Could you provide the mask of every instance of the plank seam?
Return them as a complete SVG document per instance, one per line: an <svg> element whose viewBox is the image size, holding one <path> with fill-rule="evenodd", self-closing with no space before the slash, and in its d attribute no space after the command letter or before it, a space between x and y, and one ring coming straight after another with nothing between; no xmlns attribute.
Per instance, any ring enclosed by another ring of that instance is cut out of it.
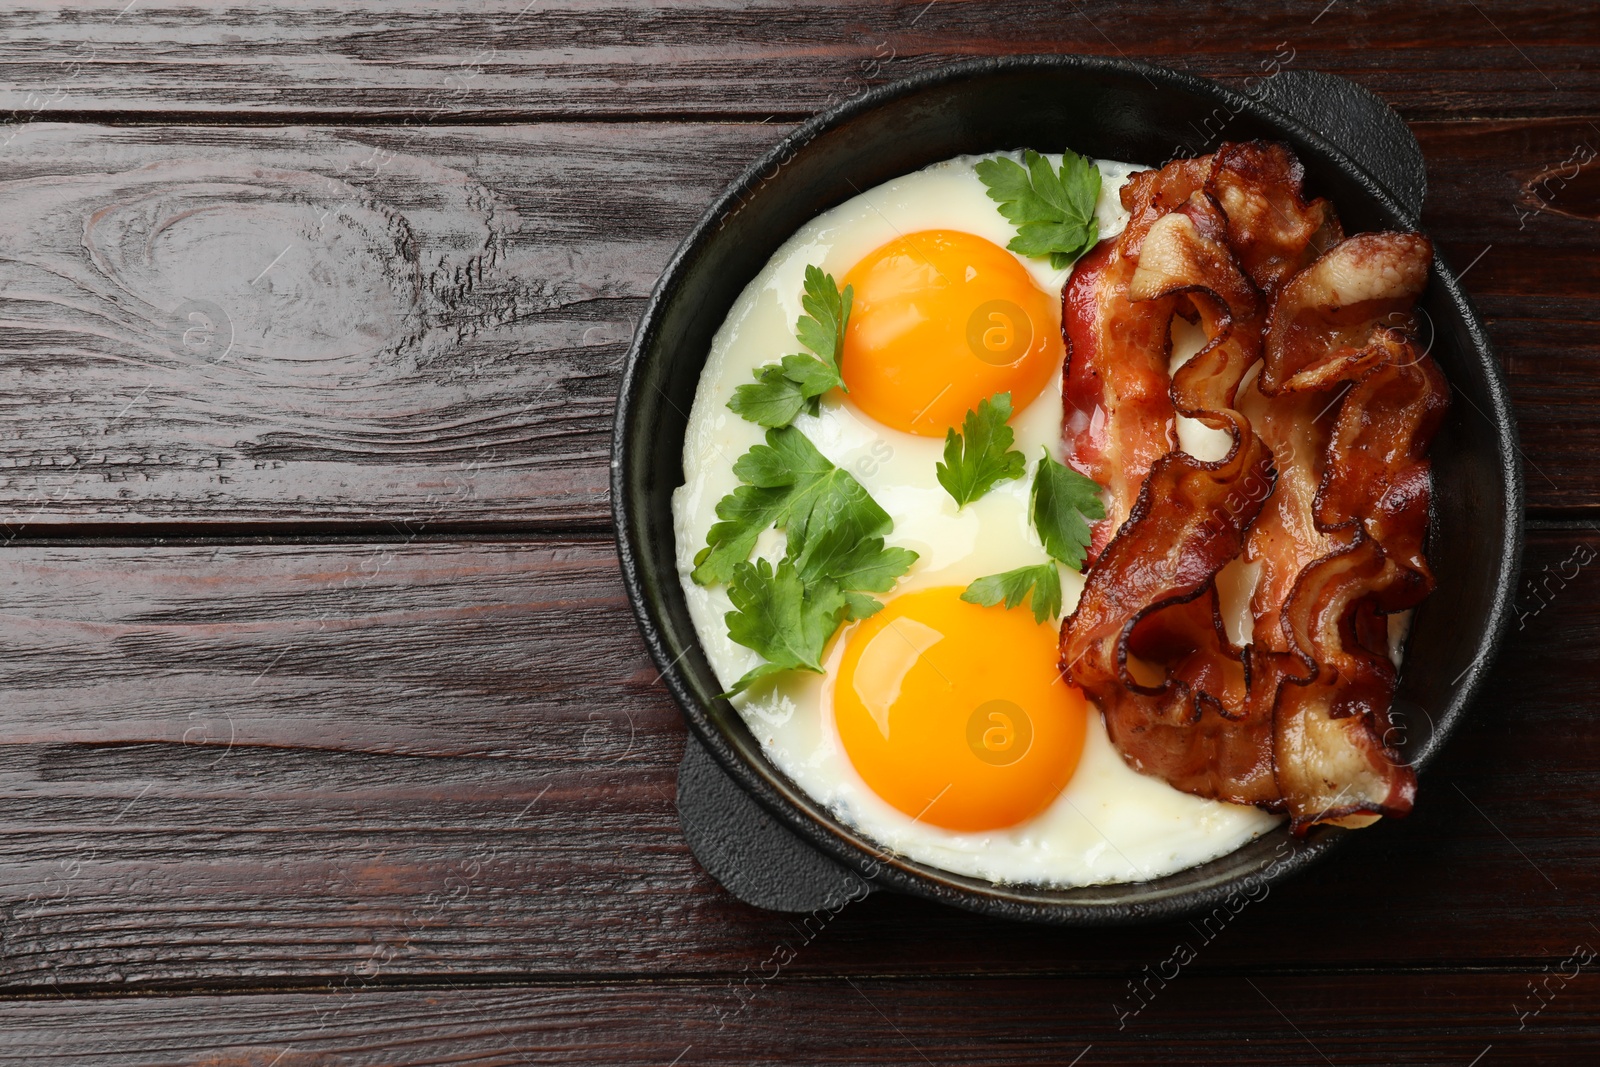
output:
<svg viewBox="0 0 1600 1067"><path fill-rule="evenodd" d="M446 128L457 127L492 127L541 124L709 124L732 125L799 124L821 113L816 110L717 111L713 110L550 112L528 110L463 112L453 113L447 121L411 122L406 111L239 110L235 111L75 109L32 111L24 123L65 123L121 127L166 126L227 127L336 126ZM1547 124L1590 121L1584 114L1532 115L1514 112L1461 113L1400 110L1408 124L1465 125L1484 123L1514 123Z"/></svg>
<svg viewBox="0 0 1600 1067"><path fill-rule="evenodd" d="M206 982L154 982L120 987L94 982L41 985L0 986L0 1002L165 998L198 996L317 995L352 995L356 993L605 986L690 986L727 983L748 975L746 970L680 972L672 974L629 972L474 973L457 977L440 974L391 975L365 980L352 988L349 973L338 972L300 980L245 978ZM1302 967L1216 966L1184 970L1199 978L1352 978L1405 975L1426 976L1495 976L1545 973L1551 960L1520 959L1465 962L1443 966L1399 961L1347 966ZM783 983L808 984L853 981L886 982L912 986L943 982L1011 980L1117 980L1127 978L1135 961L1082 971L985 971L969 970L898 972L847 972L785 975Z"/></svg>
<svg viewBox="0 0 1600 1067"><path fill-rule="evenodd" d="M8 533L0 523L0 548L77 547L191 547L247 545L325 546L431 543L507 543L570 540L594 542L615 540L615 532L610 523L545 524L480 522L419 524L408 529L403 520L378 523L236 523L232 522L169 524L102 523L34 524Z"/></svg>

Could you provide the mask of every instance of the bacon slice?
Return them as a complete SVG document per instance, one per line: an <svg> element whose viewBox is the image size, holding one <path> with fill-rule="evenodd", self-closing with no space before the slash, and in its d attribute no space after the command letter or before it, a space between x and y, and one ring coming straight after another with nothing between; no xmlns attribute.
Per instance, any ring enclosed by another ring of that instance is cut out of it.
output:
<svg viewBox="0 0 1600 1067"><path fill-rule="evenodd" d="M1363 368L1394 355L1394 350L1412 326L1411 310L1425 285L1432 256L1431 241L1419 234L1369 233L1344 240L1286 284L1272 312L1261 380L1261 392L1272 397L1283 391L1306 392L1354 380Z"/></svg>
<svg viewBox="0 0 1600 1067"><path fill-rule="evenodd" d="M1323 199L1305 201L1302 189L1304 167L1282 143L1250 142L1223 145L1218 151L1206 187L1219 204L1228 219L1228 239L1247 274L1265 292L1276 292L1283 282L1343 238L1342 229L1330 203Z"/></svg>
<svg viewBox="0 0 1600 1067"><path fill-rule="evenodd" d="M1122 191L1130 225L1081 262L1063 298L1068 346L1066 443L1071 464L1107 487L1108 518L1097 528L1080 604L1061 629L1062 668L1101 708L1111 737L1129 764L1194 794L1290 812L1297 833L1319 822L1357 822L1410 809L1415 776L1384 743L1396 674L1387 656L1385 614L1415 605L1433 586L1424 553L1430 480L1425 451L1449 398L1442 376L1411 339L1410 309L1425 282L1432 248L1420 234L1363 234L1345 241L1330 204L1302 196L1300 163L1283 146L1251 143L1136 175ZM1240 555L1259 565L1252 646L1232 646L1219 613L1216 574ZM1206 463L1176 448L1174 413L1226 432L1233 443L1223 459ZM1207 343L1168 379L1170 323L1177 313L1200 323ZM1240 385L1259 362L1259 378Z"/></svg>
<svg viewBox="0 0 1600 1067"><path fill-rule="evenodd" d="M1239 714L1249 686L1244 660L1225 635L1214 585L1206 581L1192 599L1169 602L1135 619L1119 652L1124 659L1119 684L1102 686L1101 709L1114 742L1134 769L1159 777L1187 792L1237 803L1275 807L1280 797L1274 774L1272 716Z"/></svg>
<svg viewBox="0 0 1600 1067"><path fill-rule="evenodd" d="M1355 641L1350 624L1358 601L1379 578L1385 563L1381 546L1363 537L1347 549L1337 551L1305 568L1283 613L1284 624L1315 669L1309 680L1287 679L1279 688L1273 726L1276 779L1297 832L1320 822L1338 823L1373 815L1400 815L1410 810L1415 793L1415 777L1409 766L1385 745L1384 734L1396 674L1387 657Z"/></svg>
<svg viewBox="0 0 1600 1067"><path fill-rule="evenodd" d="M1087 356L1069 361L1064 390L1066 457L1068 464L1106 488L1107 517L1093 525L1087 558L1095 559L1130 513L1138 491L1152 464L1176 445L1174 410L1168 394L1166 325L1156 309L1134 308L1125 292L1134 267L1113 242L1104 242L1079 263L1064 294L1063 313L1064 331L1073 350Z"/></svg>
<svg viewBox="0 0 1600 1067"><path fill-rule="evenodd" d="M1317 521L1329 530L1359 525L1363 532L1383 547L1389 568L1378 605L1387 614L1416 606L1432 589L1435 581L1424 553L1431 491L1431 468L1426 451L1448 407L1449 387L1433 360L1417 352L1414 343L1407 340L1391 349L1391 358L1365 374L1344 398L1328 450L1328 458L1317 499Z"/></svg>
<svg viewBox="0 0 1600 1067"><path fill-rule="evenodd" d="M1241 654L1228 640L1218 614L1215 575L1242 550L1245 530L1265 496L1238 492L1247 479L1267 479L1269 452L1234 404L1241 378L1259 356L1265 303L1228 248L1226 218L1211 195L1197 189L1176 208L1118 239L1127 260L1136 262L1122 298L1145 319L1158 315L1163 337L1180 309L1195 315L1208 341L1173 374L1168 392L1174 410L1228 433L1233 441L1225 457L1207 463L1173 447L1153 464L1126 519L1088 573L1078 608L1062 629L1062 659L1068 678L1098 701L1113 742L1135 768L1162 777L1181 789L1243 803L1274 803L1278 794L1272 775L1270 715L1243 715L1249 684Z"/></svg>
<svg viewBox="0 0 1600 1067"><path fill-rule="evenodd" d="M1068 464L1106 488L1107 517L1094 525L1087 559L1094 560L1132 511L1141 486L1155 461L1177 447L1174 404L1169 394L1170 322L1177 305L1176 299L1133 300L1128 290L1138 266L1138 253L1150 226L1201 190L1209 174L1211 157L1203 157L1132 175L1119 194L1130 221L1117 239L1103 241L1077 264L1063 295L1063 334L1070 352L1064 381L1066 457Z"/></svg>
<svg viewBox="0 0 1600 1067"><path fill-rule="evenodd" d="M1296 828L1409 811L1415 792L1415 774L1385 742L1396 676L1376 616L1416 605L1434 584L1423 553L1431 481L1425 453L1448 401L1448 387L1434 365L1412 342L1410 310L1426 282L1432 247L1420 234L1362 234L1342 242L1284 286L1271 313L1258 389L1264 401L1257 425L1273 451L1280 480L1247 542L1247 558L1262 563L1254 599L1256 648L1292 659L1278 664L1285 678L1275 697L1275 755L1279 784Z"/></svg>

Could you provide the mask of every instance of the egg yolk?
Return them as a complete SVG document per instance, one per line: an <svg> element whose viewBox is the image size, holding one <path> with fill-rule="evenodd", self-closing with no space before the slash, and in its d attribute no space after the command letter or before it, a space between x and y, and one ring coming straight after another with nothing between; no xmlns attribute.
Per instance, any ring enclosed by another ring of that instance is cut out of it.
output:
<svg viewBox="0 0 1600 1067"><path fill-rule="evenodd" d="M854 265L843 280L853 288L853 303L842 348L841 371L852 402L878 422L913 434L941 437L982 400L1008 390L1018 412L1037 396L1063 362L1057 298L1044 292L1014 255L988 240L959 231L935 230L912 233L883 245Z"/></svg>
<svg viewBox="0 0 1600 1067"><path fill-rule="evenodd" d="M1013 826L1043 811L1060 793L1075 771L1085 739L1086 704L1081 692L1060 679L1056 628L1035 623L1031 611L984 607L960 601L961 587L944 587L903 594L856 627L847 640L833 690L833 711L841 741L855 769L878 796L916 820L956 831L981 831Z"/></svg>

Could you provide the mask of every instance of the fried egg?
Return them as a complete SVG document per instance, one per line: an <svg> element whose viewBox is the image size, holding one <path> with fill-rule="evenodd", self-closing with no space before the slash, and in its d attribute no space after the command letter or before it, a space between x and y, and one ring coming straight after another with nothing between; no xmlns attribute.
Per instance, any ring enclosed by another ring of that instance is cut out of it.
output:
<svg viewBox="0 0 1600 1067"><path fill-rule="evenodd" d="M886 542L919 554L876 615L843 627L826 648L824 674L786 671L731 698L773 765L834 816L893 853L946 870L999 883L1074 886L1151 879L1224 855L1281 821L1256 809L1197 798L1129 768L1110 743L1098 711L1059 676L1056 621L1039 624L1027 608L982 607L959 598L976 578L1050 561L1031 523L1028 491L1041 456L1062 457L1060 294L1069 272L1006 249L1015 234L973 169L979 157L958 157L876 186L814 219L788 240L740 295L714 338L689 416L683 454L684 484L673 493L677 564L692 620L711 666L726 688L763 660L730 639L724 619L732 606L725 586L698 586L690 576L721 499L740 484L732 466L765 432L726 406L757 367L799 350L794 333L806 265L817 265L854 293L839 369L849 392L834 390L793 424L833 463L852 474L894 521ZM1012 394L1014 447L1029 459L1027 471L960 509L936 477L946 432L982 401L1002 391ZM1101 161L1102 188L1096 211L1101 238L1119 233L1127 221L1116 192L1136 166ZM1198 452L1218 447L1199 423L1179 427L1184 447ZM786 548L782 531L768 529L757 542L755 555L777 561ZM1058 565L1067 613L1081 593L1082 575ZM1247 587L1225 598L1247 611Z"/></svg>

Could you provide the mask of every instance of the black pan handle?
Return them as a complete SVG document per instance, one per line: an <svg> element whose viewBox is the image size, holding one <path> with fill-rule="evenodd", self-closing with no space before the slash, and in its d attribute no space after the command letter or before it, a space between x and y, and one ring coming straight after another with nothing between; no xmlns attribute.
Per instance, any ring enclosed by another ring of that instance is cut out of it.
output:
<svg viewBox="0 0 1600 1067"><path fill-rule="evenodd" d="M738 899L765 910L788 912L837 911L846 901L862 899L873 888L870 882L811 848L775 819L730 778L691 731L687 738L677 782L677 803L684 836L700 865Z"/></svg>
<svg viewBox="0 0 1600 1067"><path fill-rule="evenodd" d="M1378 96L1358 84L1338 76L1311 70L1285 70L1262 80L1251 96L1321 134L1376 179L1410 214L1414 223L1420 216L1427 187L1425 166L1420 146L1404 120Z"/></svg>
<svg viewBox="0 0 1600 1067"><path fill-rule="evenodd" d="M740 901L766 910L799 912L838 908L844 900L863 896L873 888L865 879L814 850L783 826L732 781L691 732L680 767L677 794L680 823L690 847L700 865ZM1420 146L1404 121L1374 93L1346 79L1317 71L1285 70L1262 81L1253 96L1325 136L1386 188L1414 219L1419 218L1426 190L1426 174Z"/></svg>

